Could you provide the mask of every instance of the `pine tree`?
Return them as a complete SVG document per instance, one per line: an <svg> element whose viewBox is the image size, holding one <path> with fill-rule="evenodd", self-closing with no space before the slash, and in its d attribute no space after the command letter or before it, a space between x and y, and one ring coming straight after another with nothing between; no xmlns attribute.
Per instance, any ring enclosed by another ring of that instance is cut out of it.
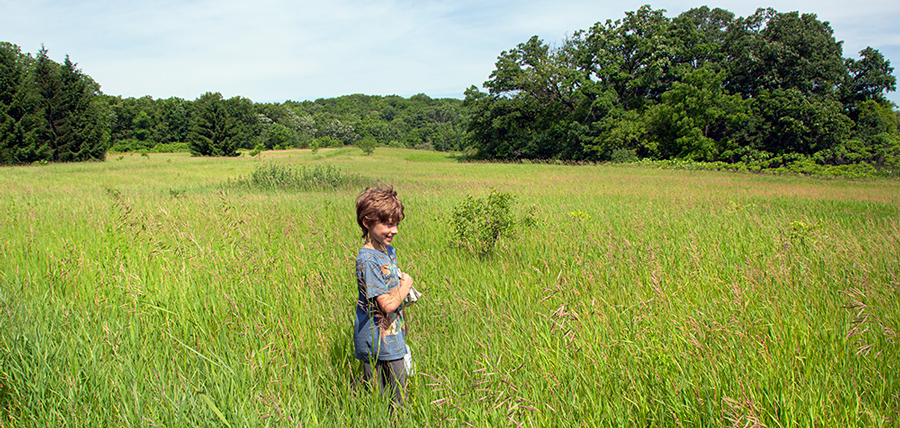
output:
<svg viewBox="0 0 900 428"><path fill-rule="evenodd" d="M0 43L0 165L13 163L15 143L14 132L16 120L10 115L14 99L19 89L24 74L19 60L20 54L18 48L8 43Z"/></svg>
<svg viewBox="0 0 900 428"><path fill-rule="evenodd" d="M56 155L53 161L71 161L102 160L106 154L109 132L103 103L93 102L98 91L92 81L80 72L67 56L63 65L59 70L59 91L54 95L57 114L54 125L56 132Z"/></svg>
<svg viewBox="0 0 900 428"><path fill-rule="evenodd" d="M49 59L46 48L41 49L32 64L23 64L31 57L23 56L16 50L4 45L2 62L10 74L3 79L0 113L0 163L7 164L31 163L37 161L69 161L102 160L108 147L109 126L105 103L100 100L98 85L80 71L68 57L62 66ZM21 72L17 79L14 74L15 69Z"/></svg>
<svg viewBox="0 0 900 428"><path fill-rule="evenodd" d="M189 145L192 156L239 156L238 150L241 141L251 141L257 130L250 124L257 123L256 116L252 109L252 103L245 99L236 96L225 101L220 93L207 92L196 101L197 115L195 123L191 130Z"/></svg>
<svg viewBox="0 0 900 428"><path fill-rule="evenodd" d="M3 63L2 104L0 118L0 164L25 164L43 160L49 160L51 153L47 137L48 131L34 83L37 60L22 54L17 46L5 42L0 48ZM42 51L46 59L46 51Z"/></svg>

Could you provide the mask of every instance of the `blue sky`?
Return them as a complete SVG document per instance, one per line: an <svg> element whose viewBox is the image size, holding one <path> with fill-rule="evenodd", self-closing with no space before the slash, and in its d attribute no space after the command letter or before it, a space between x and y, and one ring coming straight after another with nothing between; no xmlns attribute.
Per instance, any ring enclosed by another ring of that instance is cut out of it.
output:
<svg viewBox="0 0 900 428"><path fill-rule="evenodd" d="M576 31L609 19L618 20L647 2L627 0L616 2L577 0L533 1L447 0L336 1L281 0L0 0L0 41L12 42L33 55L44 45L52 59L61 62L67 55L100 84L104 93L121 96L195 99L208 90L220 92L226 97L241 95L260 103L335 97L354 93L409 96L423 92L432 97L462 97L465 88L487 81L498 55L537 34L547 43L557 43ZM880 50L900 73L900 2L893 0L857 2L826 0L770 0L768 4L729 0L708 6L723 8L743 17L753 13L757 7L772 7L780 12L816 13L821 20L830 22L837 40L844 40L844 56L853 58L868 45ZM670 17L704 3L669 0L650 4L655 9L665 9ZM888 97L900 105L897 91Z"/></svg>

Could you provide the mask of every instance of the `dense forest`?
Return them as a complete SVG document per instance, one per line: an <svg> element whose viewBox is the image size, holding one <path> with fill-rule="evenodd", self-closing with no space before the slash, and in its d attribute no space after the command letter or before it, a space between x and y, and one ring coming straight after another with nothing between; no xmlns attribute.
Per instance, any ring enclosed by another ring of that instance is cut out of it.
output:
<svg viewBox="0 0 900 428"><path fill-rule="evenodd" d="M891 65L877 49L865 48L857 60L842 58L842 43L835 40L828 22L820 22L814 14L781 13L765 8L746 18L735 18L731 12L704 7L690 10L672 19L646 6L620 20L598 23L586 31L579 31L559 46L549 46L536 36L499 56L495 70L484 85L488 93L470 87L465 98L470 112L470 146L484 159L558 159L599 161L643 158L762 163L771 167L798 159L810 159L823 164L869 163L896 169L900 160L900 138L897 114L883 95L897 88Z"/></svg>
<svg viewBox="0 0 900 428"><path fill-rule="evenodd" d="M0 164L17 164L38 162L100 160L104 158L108 147L108 116L105 102L99 96L99 86L88 76L84 75L67 56L63 65L48 59L46 49L42 49L34 58L22 54L17 46L0 42Z"/></svg>
<svg viewBox="0 0 900 428"><path fill-rule="evenodd" d="M311 148L345 146L368 138L379 145L440 150L460 150L464 148L465 116L462 112L463 101L458 99L433 99L423 94L405 98L397 96L371 96L358 94L311 101L289 101L282 103L256 103L241 97L225 99L218 93L208 93L193 101L176 98L165 99L105 97L112 113L111 134L113 151L157 150L162 151L187 147L196 154L233 155L237 149L251 149L261 145L263 149Z"/></svg>
<svg viewBox="0 0 900 428"><path fill-rule="evenodd" d="M864 164L895 171L900 163L900 116L884 94L897 88L892 66L877 49L865 48L856 59L843 58L842 42L836 41L829 24L818 20L815 14L783 13L763 8L745 19L723 9L696 8L671 19L646 5L618 20L599 23L556 44L547 44L536 36L499 55L495 68L481 89L472 85L464 99L433 99L422 93L411 97L355 95L309 101L258 103L243 97L224 98L219 92L208 92L194 100L117 97L101 93L99 85L67 58L62 65L51 61L45 48L33 57L11 43L0 43L0 164L103 159L108 151L189 151L195 155L234 156L242 149L318 148L357 144L468 152L472 158L492 160L631 161L641 159L741 163L770 168L801 160L822 165Z"/></svg>

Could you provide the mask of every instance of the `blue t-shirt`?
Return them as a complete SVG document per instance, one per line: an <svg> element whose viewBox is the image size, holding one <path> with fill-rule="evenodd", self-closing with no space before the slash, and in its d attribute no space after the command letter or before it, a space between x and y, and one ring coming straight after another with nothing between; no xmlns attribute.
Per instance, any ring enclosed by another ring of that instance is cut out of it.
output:
<svg viewBox="0 0 900 428"><path fill-rule="evenodd" d="M395 251L392 246L386 246L387 253L364 247L360 249L356 259L356 274L358 289L358 295L353 335L356 359L365 361L370 359L388 361L403 358L407 351L405 341L405 329L402 311L402 306L390 314L383 314L376 302L376 297L400 285Z"/></svg>

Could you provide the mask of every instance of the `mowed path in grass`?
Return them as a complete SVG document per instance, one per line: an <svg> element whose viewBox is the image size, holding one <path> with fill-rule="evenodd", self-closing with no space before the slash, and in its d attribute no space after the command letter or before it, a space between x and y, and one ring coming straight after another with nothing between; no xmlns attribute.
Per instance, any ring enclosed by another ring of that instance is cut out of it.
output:
<svg viewBox="0 0 900 428"><path fill-rule="evenodd" d="M353 204L359 186L311 191L263 191L234 185L265 161L287 166L332 165L344 173L393 184L405 203L407 217L395 242L403 271L412 274L426 297L408 310L410 341L419 373L410 380L404 426L885 426L900 418L898 261L900 257L900 182L888 180L850 180L650 169L630 166L464 163L445 153L379 148L369 157L354 148L265 152L260 158L193 158L186 154L110 155L107 162L2 168L0 178L0 426L367 426L395 423L378 395L350 387L359 370L349 342L354 304L353 260L360 243ZM451 212L467 195L484 196L494 190L515 196L514 214L537 220L498 241L491 257L477 257L453 245Z"/></svg>

